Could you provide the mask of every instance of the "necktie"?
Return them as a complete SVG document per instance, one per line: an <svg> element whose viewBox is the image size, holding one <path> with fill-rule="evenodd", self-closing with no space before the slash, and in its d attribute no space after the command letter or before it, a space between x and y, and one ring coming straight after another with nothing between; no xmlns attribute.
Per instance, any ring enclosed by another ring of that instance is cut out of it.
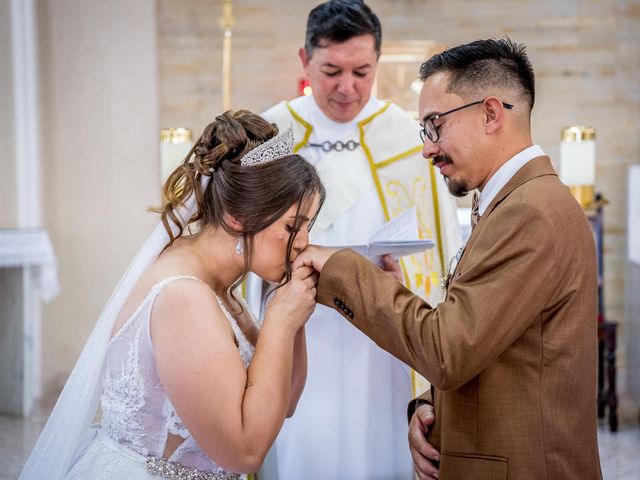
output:
<svg viewBox="0 0 640 480"><path fill-rule="evenodd" d="M471 224L472 230L476 226L480 217L479 212L479 195L477 191L478 190L475 190L473 196L472 202L471 217Z"/></svg>

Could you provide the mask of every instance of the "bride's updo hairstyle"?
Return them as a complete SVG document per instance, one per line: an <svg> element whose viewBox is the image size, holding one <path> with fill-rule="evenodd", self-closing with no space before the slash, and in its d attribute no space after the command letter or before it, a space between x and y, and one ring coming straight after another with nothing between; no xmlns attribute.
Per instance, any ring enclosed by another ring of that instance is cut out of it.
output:
<svg viewBox="0 0 640 480"><path fill-rule="evenodd" d="M268 227L283 215L294 203L298 205L294 228L288 240L286 263L286 281L291 277L291 249L304 217L317 214L310 211L314 195L319 194L321 206L325 196L325 190L314 168L303 157L293 154L255 165L241 165L242 156L278 134L278 127L258 115L245 110L225 112L207 126L179 167L170 175L164 186L166 202L161 210L162 220L170 239L168 247L192 225L202 228L207 226L222 227L229 233L244 240L245 271L239 280L232 286L232 290L242 282L250 268L254 235ZM195 195L196 207L191 218L181 219L176 212L193 193ZM243 226L241 230L234 229L225 220L225 214L234 218ZM203 177L212 177L207 184L202 181ZM178 227L175 235L171 223Z"/></svg>

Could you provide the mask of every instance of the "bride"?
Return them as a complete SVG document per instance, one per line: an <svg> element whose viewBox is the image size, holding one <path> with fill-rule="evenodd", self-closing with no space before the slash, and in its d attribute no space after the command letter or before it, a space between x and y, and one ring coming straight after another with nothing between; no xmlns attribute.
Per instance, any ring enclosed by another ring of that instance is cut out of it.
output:
<svg viewBox="0 0 640 480"><path fill-rule="evenodd" d="M227 112L208 125L182 164L171 174L164 188L167 202L161 212L161 222L132 263L105 308L21 474L21 479L149 479L153 478L236 479L243 473L257 471L287 416L292 416L306 379L306 351L304 325L315 306L316 276L308 266L292 271L292 261L308 244L308 232L324 198L324 189L313 167L298 155L292 155L293 137L290 129L277 136L277 127L249 111ZM267 281L280 283L269 304L260 331L244 300L236 293L249 270ZM91 426L97 413L99 424Z"/></svg>

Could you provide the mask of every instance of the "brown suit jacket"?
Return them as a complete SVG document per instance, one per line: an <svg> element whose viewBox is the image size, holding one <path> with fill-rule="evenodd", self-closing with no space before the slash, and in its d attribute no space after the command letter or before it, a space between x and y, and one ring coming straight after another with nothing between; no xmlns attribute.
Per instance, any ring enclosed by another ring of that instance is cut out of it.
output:
<svg viewBox="0 0 640 480"><path fill-rule="evenodd" d="M435 398L425 395L434 404L436 420L428 439L441 452L440 477L445 480L468 479L601 479L597 440L596 409L597 307L596 255L593 234L581 208L559 180L547 156L526 163L496 196L471 234L442 303L433 308L362 257L349 250L340 250L327 261L321 274L318 289L318 302L334 307L375 342L429 379L435 387Z"/></svg>

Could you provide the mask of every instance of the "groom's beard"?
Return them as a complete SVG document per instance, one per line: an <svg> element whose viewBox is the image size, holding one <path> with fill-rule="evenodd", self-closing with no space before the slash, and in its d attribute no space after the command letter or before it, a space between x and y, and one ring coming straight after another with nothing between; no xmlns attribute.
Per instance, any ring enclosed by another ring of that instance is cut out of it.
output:
<svg viewBox="0 0 640 480"><path fill-rule="evenodd" d="M471 189L468 184L468 183L464 178L458 179L454 179L443 174L447 187L451 194L457 197L462 197L467 195ZM452 164L454 163L450 156L446 154L443 154L432 158L432 164L435 165L440 163L443 164Z"/></svg>

